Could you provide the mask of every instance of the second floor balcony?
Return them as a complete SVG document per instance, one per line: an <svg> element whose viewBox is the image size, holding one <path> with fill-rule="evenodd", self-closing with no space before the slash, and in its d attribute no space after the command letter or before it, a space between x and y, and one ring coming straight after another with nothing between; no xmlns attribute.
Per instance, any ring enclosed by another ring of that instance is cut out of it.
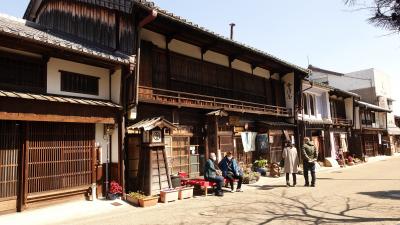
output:
<svg viewBox="0 0 400 225"><path fill-rule="evenodd" d="M332 118L333 125L342 126L351 126L353 125L353 121L348 119L340 118Z"/></svg>
<svg viewBox="0 0 400 225"><path fill-rule="evenodd" d="M180 107L197 108L214 110L221 109L228 111L257 114L278 116L285 117L292 117L292 110L288 108L276 106L267 105L256 103L237 100L217 97L175 91L141 86L139 88L139 101L148 103L168 105L173 106Z"/></svg>

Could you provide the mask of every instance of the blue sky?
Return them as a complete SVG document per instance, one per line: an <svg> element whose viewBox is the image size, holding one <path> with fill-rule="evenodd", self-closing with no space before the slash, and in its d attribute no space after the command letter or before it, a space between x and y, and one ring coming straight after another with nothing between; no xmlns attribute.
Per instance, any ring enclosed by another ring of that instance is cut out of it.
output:
<svg viewBox="0 0 400 225"><path fill-rule="evenodd" d="M210 29L225 36L229 36L229 23L236 22L235 39L239 41L268 52L288 61L304 67L308 65L307 57L314 66L345 73L373 67L383 71L391 75L394 84L400 84L400 38L398 34L388 36L388 31L377 28L367 23L366 19L371 13L367 11L355 11L343 4L343 0L248 0L244 1L232 0L153 0L158 6ZM28 2L27 0L14 0L0 6L0 12L19 17L22 16ZM400 106L400 88L393 88L394 97L399 99L398 106Z"/></svg>

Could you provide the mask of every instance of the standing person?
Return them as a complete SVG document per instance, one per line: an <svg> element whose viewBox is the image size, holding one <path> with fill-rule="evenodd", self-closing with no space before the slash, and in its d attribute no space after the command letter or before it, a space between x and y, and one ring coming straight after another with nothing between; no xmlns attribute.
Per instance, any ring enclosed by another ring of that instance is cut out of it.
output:
<svg viewBox="0 0 400 225"><path fill-rule="evenodd" d="M215 195L218 196L223 196L222 186L224 185L224 178L220 175L222 175L222 173L218 167L216 160L217 160L215 153L210 153L210 157L206 162L204 170L204 177L206 181L215 182L216 184Z"/></svg>
<svg viewBox="0 0 400 225"><path fill-rule="evenodd" d="M283 151L282 157L284 160L284 171L286 174L286 183L287 187L290 187L290 181L289 183L290 174L292 174L293 180L293 187L296 186L297 182L296 178L296 174L298 171L299 160L297 152L297 149L293 146L291 142L287 140L286 142L285 140L285 147Z"/></svg>
<svg viewBox="0 0 400 225"><path fill-rule="evenodd" d="M307 137L305 137L303 146L302 150L303 160L304 176L305 180L305 186L309 186L310 185L309 181L308 172L309 170L311 173L312 180L311 181L311 187L315 187L316 177L315 172L316 164L318 156L318 152L313 142Z"/></svg>
<svg viewBox="0 0 400 225"><path fill-rule="evenodd" d="M236 160L233 157L231 152L228 152L224 158L223 158L219 164L219 168L221 169L223 177L229 180L231 188L231 192L234 192L234 180L238 178L238 182L236 192L242 192L241 187L243 180L243 176L241 171L238 165Z"/></svg>

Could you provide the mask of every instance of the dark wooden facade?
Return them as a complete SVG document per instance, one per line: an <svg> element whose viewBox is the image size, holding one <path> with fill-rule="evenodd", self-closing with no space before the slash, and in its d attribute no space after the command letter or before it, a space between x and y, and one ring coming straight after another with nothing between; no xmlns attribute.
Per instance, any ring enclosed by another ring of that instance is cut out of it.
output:
<svg viewBox="0 0 400 225"><path fill-rule="evenodd" d="M187 165L181 162L195 157L187 151L194 146L199 159L193 161L201 165L210 152L220 152L222 155L231 150L239 160L247 164L259 157L265 157L273 161L279 161L282 148L282 140L292 134L297 134L297 129L291 126L298 123L294 115L300 106L301 80L308 74L305 70L254 49L233 42L194 26L172 15L156 9L150 4L140 1L127 1L85 0L63 1L59 0L43 1L32 0L24 17L39 24L56 33L66 34L85 43L129 55L137 54L138 61L135 69L136 77L131 74L124 75L123 82L125 116L125 128L140 120L160 116L178 126L188 128L191 135L171 134L172 155L166 157L179 158L179 163L174 162L171 166L171 172L188 169L188 173L195 164ZM138 149L141 144L135 136L127 135L124 146L127 150L126 159L127 177L137 178L149 168L141 162ZM253 131L273 136L274 145L269 145L269 151L261 153L257 152L244 153L240 135L241 131ZM168 46L173 39L199 47L202 55L201 59L197 59L173 52ZM159 48L149 42L139 40L143 28L165 36L166 49ZM228 57L229 66L222 66L202 60L206 51L213 51ZM287 107L284 78L288 74L292 74L293 80L291 86L294 90L292 108ZM233 68L232 64L235 59L251 65L252 73L246 73ZM258 67L267 70L275 77L269 79L255 75L253 70ZM216 110L228 111L227 115L209 115L209 113ZM131 119L128 115L131 109L137 110L137 117ZM256 123L260 121L270 121L277 123L273 126ZM126 184L126 187L139 186L140 182L136 179L135 184ZM278 123L291 123L290 128ZM174 143L181 143L174 147Z"/></svg>

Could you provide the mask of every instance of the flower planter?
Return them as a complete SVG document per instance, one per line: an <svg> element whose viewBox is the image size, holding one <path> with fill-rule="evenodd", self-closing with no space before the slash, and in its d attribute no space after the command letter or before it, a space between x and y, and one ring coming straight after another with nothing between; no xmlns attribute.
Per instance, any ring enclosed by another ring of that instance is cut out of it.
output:
<svg viewBox="0 0 400 225"><path fill-rule="evenodd" d="M175 189L170 189L172 190L164 190L160 191L160 196L161 202L166 203L173 201L179 200L178 199L178 197L179 191Z"/></svg>
<svg viewBox="0 0 400 225"><path fill-rule="evenodd" d="M128 195L126 195L126 201L135 206L139 206L139 200L136 198L134 198Z"/></svg>
<svg viewBox="0 0 400 225"><path fill-rule="evenodd" d="M139 199L139 203L140 207L148 207L155 206L157 203L159 198L157 197L146 197L148 198Z"/></svg>
<svg viewBox="0 0 400 225"><path fill-rule="evenodd" d="M195 188L191 187L183 187L179 189L178 199L180 200L192 198L193 196L193 189Z"/></svg>

